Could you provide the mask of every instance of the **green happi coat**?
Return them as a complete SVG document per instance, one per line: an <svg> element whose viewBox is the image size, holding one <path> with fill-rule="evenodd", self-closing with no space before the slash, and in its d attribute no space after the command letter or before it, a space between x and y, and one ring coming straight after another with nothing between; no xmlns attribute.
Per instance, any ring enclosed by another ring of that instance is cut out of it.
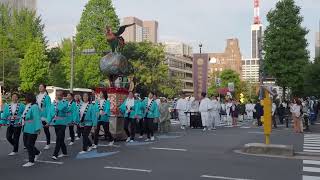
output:
<svg viewBox="0 0 320 180"><path fill-rule="evenodd" d="M11 108L12 104L5 104L3 112L1 118L4 121L1 123L9 125L18 126L22 115L24 111L25 107L26 106L22 103L17 103L17 108L15 113L13 113Z"/></svg>
<svg viewBox="0 0 320 180"><path fill-rule="evenodd" d="M33 134L37 134L39 133L41 128L42 128L42 125L40 117L40 110L37 104L33 104L33 105L30 104L26 106L25 111L24 111L20 120L20 122L23 126L23 132L26 133Z"/></svg>
<svg viewBox="0 0 320 180"><path fill-rule="evenodd" d="M68 102L64 100L60 100L56 101L56 99L51 105L50 109L49 110L47 120L48 118L48 123L51 125L65 125L65 126L69 124L69 123L68 113L70 112L68 106Z"/></svg>

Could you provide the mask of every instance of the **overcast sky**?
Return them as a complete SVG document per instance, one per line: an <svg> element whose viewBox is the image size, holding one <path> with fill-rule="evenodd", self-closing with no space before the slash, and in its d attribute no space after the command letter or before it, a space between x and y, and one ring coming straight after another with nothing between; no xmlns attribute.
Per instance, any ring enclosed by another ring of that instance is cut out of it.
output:
<svg viewBox="0 0 320 180"><path fill-rule="evenodd" d="M157 20L159 23L159 35L160 41L171 40L186 42L194 47L194 51L198 51L197 45L201 42L206 52L222 52L225 47L225 40L229 38L238 38L240 41L241 50L244 57L250 57L250 26L253 21L253 0L113 0L116 11L120 19L127 16L135 16L143 20ZM38 0L38 12L41 16L46 26L45 31L47 37L50 43L59 42L62 38L71 36L80 19L84 7L88 0ZM314 58L315 34L317 30L320 17L320 0L296 0L297 4L302 7L301 12L304 17L303 26L307 27L310 31L307 37L309 44L310 56ZM260 12L264 26L266 25L266 13L273 7L278 0L261 0L261 8Z"/></svg>

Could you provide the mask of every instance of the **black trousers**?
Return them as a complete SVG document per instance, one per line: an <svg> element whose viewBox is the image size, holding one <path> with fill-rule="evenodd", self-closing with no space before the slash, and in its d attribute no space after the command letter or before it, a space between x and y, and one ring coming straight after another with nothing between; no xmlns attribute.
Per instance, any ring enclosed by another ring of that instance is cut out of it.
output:
<svg viewBox="0 0 320 180"><path fill-rule="evenodd" d="M127 118L129 117L125 118L124 125L124 129L126 133L127 136L130 137L130 140L134 140L135 136L136 122L136 120L132 118ZM129 129L129 124L130 126L130 132Z"/></svg>
<svg viewBox="0 0 320 180"><path fill-rule="evenodd" d="M44 132L46 137L47 145L50 145L51 139L50 138L50 134L49 127L44 126L48 123L44 121L42 121Z"/></svg>
<svg viewBox="0 0 320 180"><path fill-rule="evenodd" d="M35 147L35 143L38 135L36 134L34 134L24 133L25 141L26 146L28 151L29 161L30 162L34 163L35 155L39 155L40 153L40 151Z"/></svg>
<svg viewBox="0 0 320 180"><path fill-rule="evenodd" d="M154 136L154 128L153 123L154 119L152 118L144 118L144 128L146 132L147 136L147 138L151 139L150 138L150 136Z"/></svg>
<svg viewBox="0 0 320 180"><path fill-rule="evenodd" d="M18 152L19 145L19 141L22 127L15 127L11 125L7 127L6 137L8 141L13 147L13 152Z"/></svg>
<svg viewBox="0 0 320 180"><path fill-rule="evenodd" d="M70 125L69 128L69 134L71 138L71 142L74 142L75 140L75 136L74 125Z"/></svg>
<svg viewBox="0 0 320 180"><path fill-rule="evenodd" d="M277 128L277 124L276 119L274 114L272 117L272 120L274 128Z"/></svg>
<svg viewBox="0 0 320 180"><path fill-rule="evenodd" d="M92 146L92 143L90 139L89 140L89 135L91 131L92 127L93 126L86 126L84 127L83 128L83 133L82 131L83 139L83 151L87 151L88 149L88 147Z"/></svg>
<svg viewBox="0 0 320 180"><path fill-rule="evenodd" d="M262 126L261 117L262 116L258 117L257 118L257 122L258 126Z"/></svg>
<svg viewBox="0 0 320 180"><path fill-rule="evenodd" d="M77 128L77 132L76 130L78 138L82 138L81 137L83 133L84 127L80 127L78 124Z"/></svg>
<svg viewBox="0 0 320 180"><path fill-rule="evenodd" d="M65 139L65 134L66 126L64 125L55 125L54 128L55 128L56 138L56 144L55 149L53 155L57 157L60 151L60 148L63 154L67 154L67 149L64 141Z"/></svg>
<svg viewBox="0 0 320 180"><path fill-rule="evenodd" d="M144 119L139 119L138 124L138 125L140 136L143 136L144 132L144 121L143 123Z"/></svg>
<svg viewBox="0 0 320 180"><path fill-rule="evenodd" d="M99 134L101 126L103 126L105 139L109 138L110 141L114 141L114 139L110 132L109 127L110 129L110 123L108 122L98 121L97 126L96 130L95 128L94 140L94 144L97 145L98 145L99 138Z"/></svg>

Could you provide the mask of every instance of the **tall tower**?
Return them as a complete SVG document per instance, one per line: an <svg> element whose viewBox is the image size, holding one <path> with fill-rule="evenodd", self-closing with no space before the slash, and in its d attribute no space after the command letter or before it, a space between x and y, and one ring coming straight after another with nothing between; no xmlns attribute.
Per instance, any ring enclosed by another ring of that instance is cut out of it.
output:
<svg viewBox="0 0 320 180"><path fill-rule="evenodd" d="M251 58L254 59L261 59L262 41L262 26L260 16L260 1L258 0L253 0L254 2L254 21L252 26L251 24Z"/></svg>

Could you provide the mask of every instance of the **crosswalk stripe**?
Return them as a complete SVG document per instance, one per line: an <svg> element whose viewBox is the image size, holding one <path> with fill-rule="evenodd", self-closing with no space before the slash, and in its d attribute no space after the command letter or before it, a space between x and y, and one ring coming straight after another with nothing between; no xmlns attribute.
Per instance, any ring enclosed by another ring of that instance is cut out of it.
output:
<svg viewBox="0 0 320 180"><path fill-rule="evenodd" d="M310 167L303 167L303 171L308 172L314 172L319 173L320 172L320 168Z"/></svg>
<svg viewBox="0 0 320 180"><path fill-rule="evenodd" d="M309 164L316 165L320 165L320 161L308 160L303 160L303 164Z"/></svg>
<svg viewBox="0 0 320 180"><path fill-rule="evenodd" d="M310 146L304 146L304 149L313 149L317 150L320 149L320 147Z"/></svg>
<svg viewBox="0 0 320 180"><path fill-rule="evenodd" d="M303 145L305 146L303 147L307 146L320 147L320 144L318 143L307 143Z"/></svg>
<svg viewBox="0 0 320 180"><path fill-rule="evenodd" d="M306 140L320 140L320 137L316 137L318 138L303 138Z"/></svg>
<svg viewBox="0 0 320 180"><path fill-rule="evenodd" d="M318 143L319 142L320 144L320 140L306 140L303 142L314 142Z"/></svg>
<svg viewBox="0 0 320 180"><path fill-rule="evenodd" d="M311 150L307 149L303 151L306 152L311 152L320 153L320 150Z"/></svg>
<svg viewBox="0 0 320 180"><path fill-rule="evenodd" d="M306 176L304 174L302 180L320 180L320 177L312 176Z"/></svg>

